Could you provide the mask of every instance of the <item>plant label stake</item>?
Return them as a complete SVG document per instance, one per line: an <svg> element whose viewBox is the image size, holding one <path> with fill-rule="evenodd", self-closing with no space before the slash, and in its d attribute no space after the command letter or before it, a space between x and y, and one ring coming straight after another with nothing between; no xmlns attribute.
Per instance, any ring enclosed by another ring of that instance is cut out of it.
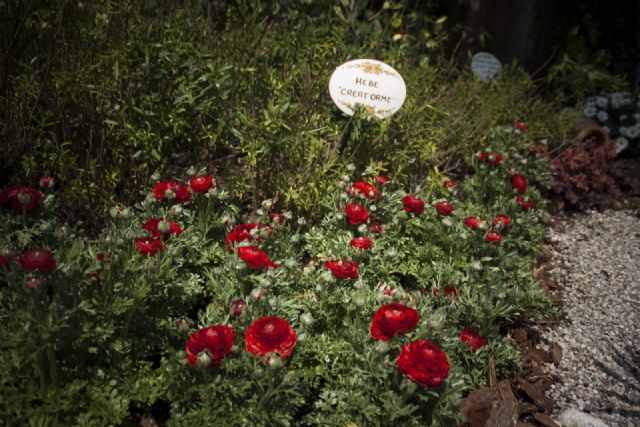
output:
<svg viewBox="0 0 640 427"><path fill-rule="evenodd" d="M501 63L496 57L489 53L485 52L479 52L472 57L471 64L471 68L474 75L481 80L486 82L494 78L501 71Z"/></svg>
<svg viewBox="0 0 640 427"><path fill-rule="evenodd" d="M386 118L392 115L400 109L406 97L406 86L402 77L394 68L383 62L371 59L357 59L344 63L335 69L329 80L329 92L332 99L339 109L351 117L354 113L355 105L361 103L364 107L364 115L368 117Z"/></svg>

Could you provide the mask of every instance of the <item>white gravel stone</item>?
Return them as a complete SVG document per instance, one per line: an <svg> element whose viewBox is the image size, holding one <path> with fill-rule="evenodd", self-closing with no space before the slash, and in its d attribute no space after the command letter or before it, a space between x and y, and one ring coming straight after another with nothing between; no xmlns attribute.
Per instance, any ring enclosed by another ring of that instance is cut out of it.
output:
<svg viewBox="0 0 640 427"><path fill-rule="evenodd" d="M551 272L559 287L564 302L560 312L561 322L550 329L541 330L543 339L548 344L555 342L563 347L563 356L559 366L547 365L547 370L562 380L546 393L558 404L554 419L565 409L577 408L596 417L611 426L640 426L640 342L638 330L640 326L640 219L637 212L627 210L617 211L610 210L602 212L593 211L556 221L551 230L552 253Z"/></svg>

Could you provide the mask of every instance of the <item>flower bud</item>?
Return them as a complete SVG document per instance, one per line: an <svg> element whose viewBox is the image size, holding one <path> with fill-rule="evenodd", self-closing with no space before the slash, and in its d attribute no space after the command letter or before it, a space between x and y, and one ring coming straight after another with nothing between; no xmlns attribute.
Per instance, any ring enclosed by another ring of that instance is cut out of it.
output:
<svg viewBox="0 0 640 427"><path fill-rule="evenodd" d="M278 307L278 306L280 302L278 298L276 297L271 297L273 298L269 298L268 301L269 307L273 308Z"/></svg>
<svg viewBox="0 0 640 427"><path fill-rule="evenodd" d="M344 214L340 213L337 213L336 215L336 219L340 221L344 219Z"/></svg>
<svg viewBox="0 0 640 427"><path fill-rule="evenodd" d="M208 349L204 349L197 354L196 365L199 368L207 368L211 365L212 361L212 358L210 353Z"/></svg>
<svg viewBox="0 0 640 427"><path fill-rule="evenodd" d="M300 318L300 321L304 326L309 327L313 324L315 320L310 312L306 312L302 314L301 314L299 320Z"/></svg>
<svg viewBox="0 0 640 427"><path fill-rule="evenodd" d="M302 225L306 224L306 221L304 217L300 217L297 222L298 224L298 225L302 226Z"/></svg>
<svg viewBox="0 0 640 427"><path fill-rule="evenodd" d="M256 211L256 213L258 216L262 216L264 213L264 211L260 208L259 207Z"/></svg>
<svg viewBox="0 0 640 427"><path fill-rule="evenodd" d="M360 224L357 229L360 234L364 234L367 230L367 225L365 224Z"/></svg>
<svg viewBox="0 0 640 427"><path fill-rule="evenodd" d="M170 224L167 220L163 220L157 223L158 231L159 231L164 234L170 231Z"/></svg>
<svg viewBox="0 0 640 427"><path fill-rule="evenodd" d="M480 220L478 223L478 229L482 230L486 230L488 226L486 220Z"/></svg>
<svg viewBox="0 0 640 427"><path fill-rule="evenodd" d="M432 313L427 320L427 325L431 328L435 330L441 329L445 323L446 319L446 307L442 307L433 313Z"/></svg>
<svg viewBox="0 0 640 427"><path fill-rule="evenodd" d="M481 271L483 270L483 266L481 262L479 261L473 261L471 265L473 269L477 271Z"/></svg>
<svg viewBox="0 0 640 427"><path fill-rule="evenodd" d="M352 294L352 300L354 304L358 307L363 307L366 303L366 296L360 292L355 292L353 293Z"/></svg>
<svg viewBox="0 0 640 427"><path fill-rule="evenodd" d="M284 366L284 364L280 357L276 355L272 355L274 356L269 357L267 362L270 369L276 370Z"/></svg>
<svg viewBox="0 0 640 427"><path fill-rule="evenodd" d="M193 176L197 175L197 171L195 167L193 166L192 166L187 169L186 174L189 176Z"/></svg>
<svg viewBox="0 0 640 427"><path fill-rule="evenodd" d="M296 234L295 234L291 236L289 240L293 243L298 243L300 240L300 235Z"/></svg>
<svg viewBox="0 0 640 427"><path fill-rule="evenodd" d="M335 281L335 277L333 275L330 271L326 271L322 273L320 277L323 282L328 283L332 283Z"/></svg>
<svg viewBox="0 0 640 427"><path fill-rule="evenodd" d="M190 318L183 316L176 321L176 327L179 332L185 334L189 332L194 326L194 322Z"/></svg>
<svg viewBox="0 0 640 427"><path fill-rule="evenodd" d="M48 176L42 176L40 179L39 183L42 188L49 189L53 187L54 183L54 181L52 177Z"/></svg>
<svg viewBox="0 0 640 427"><path fill-rule="evenodd" d="M1 247L0 248L0 256L9 257L13 254L13 252L10 246L5 245Z"/></svg>
<svg viewBox="0 0 640 427"><path fill-rule="evenodd" d="M169 210L169 214L174 217L180 216L183 212L183 210L182 206L177 204L178 205L173 205Z"/></svg>
<svg viewBox="0 0 640 427"><path fill-rule="evenodd" d="M165 198L168 200L174 200L176 197L175 193L173 190L169 189L168 188L165 192Z"/></svg>
<svg viewBox="0 0 640 427"><path fill-rule="evenodd" d="M297 338L298 342L302 342L306 340L307 336L308 335L304 332L297 334Z"/></svg>
<svg viewBox="0 0 640 427"><path fill-rule="evenodd" d="M175 353L175 358L177 361L186 363L187 359L187 354L185 350L180 350Z"/></svg>
<svg viewBox="0 0 640 427"><path fill-rule="evenodd" d="M347 165L346 168L348 171L353 172L356 168L357 167L353 164L351 163Z"/></svg>
<svg viewBox="0 0 640 427"><path fill-rule="evenodd" d="M273 206L273 201L270 199L266 199L262 201L261 205L263 209L268 210Z"/></svg>
<svg viewBox="0 0 640 427"><path fill-rule="evenodd" d="M160 173L157 171L156 171L150 176L150 180L153 181L160 181L161 177Z"/></svg>
<svg viewBox="0 0 640 427"><path fill-rule="evenodd" d="M261 238L267 238L270 234L270 228L266 227L262 228L261 228L259 232Z"/></svg>
<svg viewBox="0 0 640 427"><path fill-rule="evenodd" d="M374 347L376 352L377 352L381 354L385 354L389 350L389 346L387 342L379 340L380 341L377 341Z"/></svg>
<svg viewBox="0 0 640 427"><path fill-rule="evenodd" d="M254 288L251 292L251 298L255 300L256 301L262 301L266 298L266 294L267 294L265 290L261 288Z"/></svg>
<svg viewBox="0 0 640 427"><path fill-rule="evenodd" d="M369 206L369 210L372 212L373 212L377 210L377 206L373 204Z"/></svg>
<svg viewBox="0 0 640 427"><path fill-rule="evenodd" d="M27 290L34 293L38 291L43 287L44 287L44 278L41 276L31 276L26 278L24 283Z"/></svg>
<svg viewBox="0 0 640 427"><path fill-rule="evenodd" d="M232 314L237 317L245 317L247 312L246 307L246 301L243 299L236 299L231 303L230 308Z"/></svg>

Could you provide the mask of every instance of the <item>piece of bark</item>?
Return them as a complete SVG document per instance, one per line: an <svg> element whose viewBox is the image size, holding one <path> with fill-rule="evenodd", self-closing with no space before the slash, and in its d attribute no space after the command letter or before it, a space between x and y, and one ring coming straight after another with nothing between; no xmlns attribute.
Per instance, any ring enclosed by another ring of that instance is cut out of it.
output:
<svg viewBox="0 0 640 427"><path fill-rule="evenodd" d="M515 330L514 329L512 336L513 338L520 347L525 348L525 349L529 347L528 339L528 335L527 331L523 328L519 328Z"/></svg>
<svg viewBox="0 0 640 427"><path fill-rule="evenodd" d="M490 355L488 361L488 383L489 387L494 388L496 387L497 380L497 376L495 359L493 355Z"/></svg>
<svg viewBox="0 0 640 427"><path fill-rule="evenodd" d="M534 413L538 411L538 407L534 404L529 402L519 402L518 410L519 414L529 414Z"/></svg>
<svg viewBox="0 0 640 427"><path fill-rule="evenodd" d="M542 410L549 412L554 408L554 402L546 396L544 394L542 390L537 386L528 382L521 378L517 378L518 388L526 394L533 402L537 406Z"/></svg>
<svg viewBox="0 0 640 427"><path fill-rule="evenodd" d="M553 362L557 367L559 365L563 355L563 351L561 346L558 344L554 342L551 347L551 354Z"/></svg>
<svg viewBox="0 0 640 427"><path fill-rule="evenodd" d="M518 421L516 425L516 427L535 427L535 426L529 423L522 421Z"/></svg>
<svg viewBox="0 0 640 427"><path fill-rule="evenodd" d="M510 384L508 380L502 380L497 385L498 393L500 400L493 403L489 418L484 426L488 427L497 427L508 426L515 427L519 416L519 406Z"/></svg>
<svg viewBox="0 0 640 427"><path fill-rule="evenodd" d="M534 419L541 424L546 427L560 427L548 414L542 413L537 413L533 414Z"/></svg>
<svg viewBox="0 0 640 427"><path fill-rule="evenodd" d="M549 352L538 348L532 350L532 353L536 354L540 359L544 363L550 363L553 361L552 356Z"/></svg>
<svg viewBox="0 0 640 427"><path fill-rule="evenodd" d="M473 427L479 427L484 426L491 412L493 402L499 399L498 390L487 387L483 387L474 391L462 400L460 408L465 418L466 423Z"/></svg>

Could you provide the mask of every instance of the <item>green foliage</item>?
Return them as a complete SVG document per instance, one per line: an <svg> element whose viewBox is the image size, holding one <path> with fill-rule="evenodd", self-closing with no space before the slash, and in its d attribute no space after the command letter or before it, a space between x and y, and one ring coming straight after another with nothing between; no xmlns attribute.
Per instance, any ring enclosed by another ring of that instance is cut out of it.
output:
<svg viewBox="0 0 640 427"><path fill-rule="evenodd" d="M151 184L153 174L180 175L192 165L224 176L237 202L254 206L262 197L277 197L291 210L316 217L322 191L344 172L347 164L392 171L399 182L412 184L435 166L446 172L460 169L483 143L481 136L488 127L519 117L537 125L530 132L560 141L567 127L550 106L531 99L532 82L524 73L506 69L500 81L484 84L440 57L439 48L448 35L441 31L445 17L436 15L433 7L412 2L271 2L137 2L121 1L73 2L33 0L5 8L13 26L3 35L9 61L2 77L5 89L0 96L0 139L4 181L35 181L43 172L55 177L66 190L60 201L63 216L87 222L96 230L108 207L116 201L132 205L139 187ZM374 57L392 64L402 74L408 86L408 99L399 113L387 121L351 119L338 112L325 92L331 71L343 61L359 57Z"/></svg>
<svg viewBox="0 0 640 427"><path fill-rule="evenodd" d="M270 200L245 213L229 201L230 193L218 186L205 193L193 193L191 201L181 206L175 201L159 201L151 194L131 209L120 207L97 239L86 239L50 217L58 199L48 193L39 213L29 216L0 215L5 232L0 238L0 247L9 267L0 269L0 362L0 415L11 424L60 425L118 425L131 412L144 412L160 401L169 402L168 426L207 424L213 420L224 425L456 425L462 420L458 407L462 392L486 384L488 357L494 358L499 376L506 376L519 362L518 352L500 332L524 315L534 319L549 314L550 306L531 275L537 243L544 233L542 209L523 210L515 201L508 175L517 172L527 175L531 184L544 186L549 182L544 157L531 152L524 135L510 126L494 129L486 136L487 150L503 153L504 161L497 166L478 160L479 152L471 155L475 173L452 188L443 187L443 176L435 171L409 188L426 202L425 212L417 216L402 209L405 192L396 180L378 188L382 198L369 199L350 192L351 177L347 175L318 193L324 215L316 223L284 211L284 224L270 216L282 206ZM437 388L421 388L399 372L395 362L404 344L421 339L436 343L446 354L451 365L447 380ZM293 325L298 341L291 357L275 365L255 358L245 349L244 335L249 325L262 316L278 316ZM237 334L234 348L218 367L192 369L185 358L185 341L196 329L219 324L232 326ZM416 307L421 319L416 328L387 342L372 340L368 329L374 314L382 305L394 301ZM280 267L254 271L224 242L228 232L238 222L257 224L250 243L259 245ZM180 225L183 233L164 238L164 250L151 257L142 257L132 239L143 234L142 224L155 217L170 219ZM25 272L16 261L30 247L51 248L58 267L49 273ZM337 279L324 266L325 260L352 259L360 266L358 280ZM362 203L371 214L370 223L350 225L343 213L348 202ZM488 342L475 352L460 339L461 328L474 327ZM371 237L374 248L362 252L348 245L354 235ZM446 198L456 206L450 218L437 215L433 204ZM485 227L473 231L461 223L469 215L487 219ZM500 246L485 242L487 227L502 234ZM236 316L229 307L240 297L247 302L243 316ZM195 320L189 332L176 328L176 321L185 315ZM508 227L490 224L495 214L507 214L512 218ZM525 196L543 207L539 191L530 184ZM42 277L45 284L31 289L25 285L26 278ZM370 227L374 220L386 225L383 234L373 233ZM454 285L458 297L433 292ZM376 174L373 168L365 170L361 179L374 181Z"/></svg>

